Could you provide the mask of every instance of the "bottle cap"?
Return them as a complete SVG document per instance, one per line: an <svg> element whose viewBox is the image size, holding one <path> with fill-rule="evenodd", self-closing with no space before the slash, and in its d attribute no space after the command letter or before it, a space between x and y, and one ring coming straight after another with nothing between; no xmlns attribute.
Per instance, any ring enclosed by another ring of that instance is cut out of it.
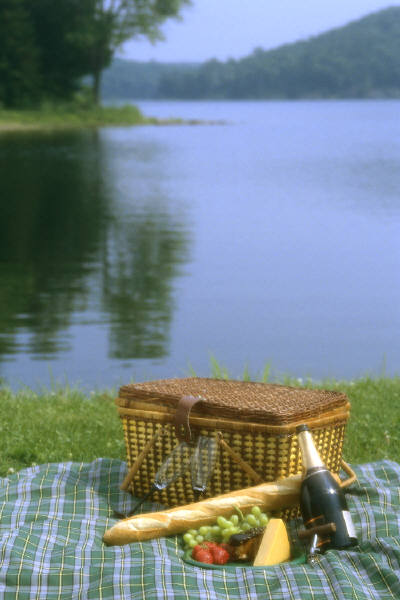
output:
<svg viewBox="0 0 400 600"><path fill-rule="evenodd" d="M296 432L297 434L303 431L309 431L309 428L307 424L301 424L296 427Z"/></svg>

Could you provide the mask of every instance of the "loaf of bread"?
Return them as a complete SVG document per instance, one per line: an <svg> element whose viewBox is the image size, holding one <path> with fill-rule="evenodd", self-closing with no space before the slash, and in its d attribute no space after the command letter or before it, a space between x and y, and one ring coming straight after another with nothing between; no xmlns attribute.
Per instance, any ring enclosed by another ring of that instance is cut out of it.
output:
<svg viewBox="0 0 400 600"><path fill-rule="evenodd" d="M230 516L235 510L235 506L239 507L242 512L246 513L254 506L259 506L264 512L268 512L290 507L298 503L301 480L301 475L296 475L270 483L267 483L217 496L195 503L158 512L136 515L122 520L106 531L102 540L108 545L121 545L166 536L180 534L192 528L197 530L200 526L214 524L218 516Z"/></svg>

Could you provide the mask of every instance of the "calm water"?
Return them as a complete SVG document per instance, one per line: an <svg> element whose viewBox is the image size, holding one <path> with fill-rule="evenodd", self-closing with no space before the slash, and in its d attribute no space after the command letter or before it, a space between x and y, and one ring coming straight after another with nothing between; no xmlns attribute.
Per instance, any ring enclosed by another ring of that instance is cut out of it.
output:
<svg viewBox="0 0 400 600"><path fill-rule="evenodd" d="M221 125L116 128L64 133L0 136L0 374L12 387L48 385L52 381L77 383L88 389L116 386L129 381L189 375L191 366L198 375L210 375L210 357L214 355L233 377L240 377L246 365L253 376L258 376L268 362L273 376L352 378L366 374L398 374L400 362L400 101L298 102L139 103L145 114L223 120Z"/></svg>

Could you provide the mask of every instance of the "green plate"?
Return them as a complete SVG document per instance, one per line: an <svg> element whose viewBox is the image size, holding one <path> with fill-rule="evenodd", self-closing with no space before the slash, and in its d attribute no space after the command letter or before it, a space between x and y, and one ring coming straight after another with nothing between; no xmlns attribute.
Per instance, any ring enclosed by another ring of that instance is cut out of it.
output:
<svg viewBox="0 0 400 600"><path fill-rule="evenodd" d="M190 553L183 553L182 559L187 563L193 566L209 569L226 569L231 570L244 567L247 568L258 569L262 568L263 569L268 568L259 566L255 567L249 563L244 562L228 563L221 565L211 564L199 562L191 558ZM294 565L300 565L306 563L306 554L301 554L301 555L287 562L287 564Z"/></svg>

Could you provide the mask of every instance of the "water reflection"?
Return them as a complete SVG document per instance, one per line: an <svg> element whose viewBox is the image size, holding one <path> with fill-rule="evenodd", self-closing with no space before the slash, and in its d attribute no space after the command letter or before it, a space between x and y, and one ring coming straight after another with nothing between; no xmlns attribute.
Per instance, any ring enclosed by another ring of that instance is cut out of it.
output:
<svg viewBox="0 0 400 600"><path fill-rule="evenodd" d="M101 134L88 131L53 134L5 136L0 139L0 356L4 357L23 352L42 358L56 356L70 348L69 328L75 322L99 321L99 311L104 315L109 328L109 356L121 358L161 357L167 352L168 334L173 309L172 296L172 281L187 253L187 242L183 226L168 213L157 189L158 201L147 206L142 197L142 210L128 214L122 209L110 183L109 163ZM136 193L134 184L130 193Z"/></svg>
<svg viewBox="0 0 400 600"><path fill-rule="evenodd" d="M110 345L110 356L114 358L158 358L165 355L168 342L169 324L171 320L173 308L172 299L172 282L178 271L178 266L186 257L186 241L182 232L178 232L170 216L149 212L142 215L140 220L124 223L118 223L109 231L111 243L108 247L103 264L102 308L109 313Z"/></svg>
<svg viewBox="0 0 400 600"><path fill-rule="evenodd" d="M215 355L234 377L240 377L245 363L255 377L270 362L272 374L344 378L380 372L384 355L387 373L397 373L400 362L399 346L395 334L400 324L399 247L399 123L397 102L214 103L186 104L186 110L205 120L225 119L229 126L115 128L55 135L0 137L0 343L1 371L12 385L48 382L48 373L90 386L109 386L136 380L186 375L189 363L199 375L210 375L209 354ZM187 116L181 104L175 114Z"/></svg>

